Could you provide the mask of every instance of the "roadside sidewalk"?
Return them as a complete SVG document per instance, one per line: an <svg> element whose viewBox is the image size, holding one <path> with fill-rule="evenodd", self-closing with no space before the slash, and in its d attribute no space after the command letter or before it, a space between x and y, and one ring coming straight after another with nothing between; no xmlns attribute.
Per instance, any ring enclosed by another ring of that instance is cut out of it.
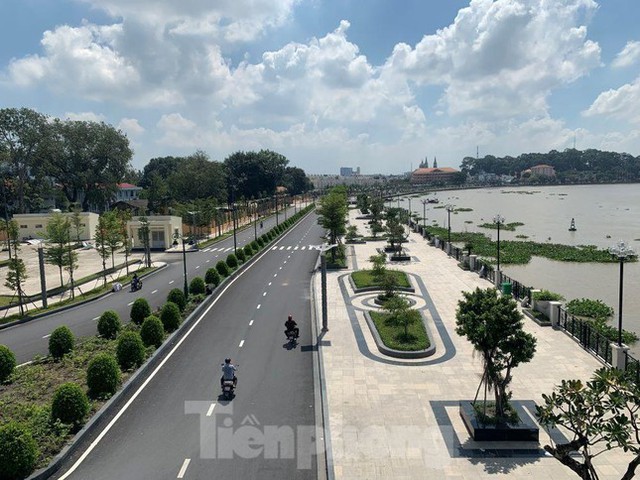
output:
<svg viewBox="0 0 640 480"><path fill-rule="evenodd" d="M458 401L473 399L482 373L481 360L468 341L455 333L455 312L462 292L492 286L476 274L459 268L455 259L448 257L443 251L432 247L418 233L411 233L407 247L411 262L388 267L407 271L417 291L412 297L427 318L431 336L437 348L435 355L419 360L404 360L385 356L378 351L363 314L373 294L354 294L347 278L352 269L371 269L369 259L385 242L372 242L347 246L351 269L327 272L328 328L320 345L323 365L328 417L324 421L329 430L333 468L336 479L474 479L494 478L559 480L575 478L575 474L545 453L541 447L550 441L545 430L540 430L540 443L525 444L477 442L471 440L458 414ZM542 401L541 393L550 393L562 379L577 378L587 380L601 364L563 333L525 319L525 329L538 338L537 351L532 361L517 368L512 382L513 400L518 401L533 415L534 404ZM601 479L619 479L629 460L621 453L609 452L596 461ZM350 221L362 234L367 230L366 221L356 219L356 210L350 210ZM321 296L316 301L317 320L321 319ZM320 273L314 277L315 292L320 292Z"/></svg>

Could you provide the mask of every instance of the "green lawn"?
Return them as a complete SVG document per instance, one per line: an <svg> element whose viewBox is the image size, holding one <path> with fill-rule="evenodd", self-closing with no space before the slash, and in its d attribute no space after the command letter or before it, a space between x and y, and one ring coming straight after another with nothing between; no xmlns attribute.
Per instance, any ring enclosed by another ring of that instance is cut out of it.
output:
<svg viewBox="0 0 640 480"><path fill-rule="evenodd" d="M430 345L430 342L420 315L417 310L410 310L408 313L414 317L408 327L408 337L405 337L404 323L392 321L388 313L378 312L373 311L369 312L381 338L385 346L396 350L405 351L415 351L427 349Z"/></svg>
<svg viewBox="0 0 640 480"><path fill-rule="evenodd" d="M373 278L371 270L360 270L350 274L357 288L363 288L367 287L380 286ZM393 274L396 278L399 287L408 288L411 286L407 275L405 272L396 270L389 270L388 272Z"/></svg>

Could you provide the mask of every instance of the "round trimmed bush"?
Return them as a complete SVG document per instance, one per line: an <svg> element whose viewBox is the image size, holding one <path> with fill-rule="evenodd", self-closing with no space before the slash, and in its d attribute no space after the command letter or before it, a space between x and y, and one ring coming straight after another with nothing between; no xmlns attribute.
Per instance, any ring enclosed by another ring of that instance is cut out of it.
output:
<svg viewBox="0 0 640 480"><path fill-rule="evenodd" d="M111 355L107 353L100 353L91 360L87 368L87 383L89 390L89 395L93 398L98 398L109 397L115 393L121 380L121 373L115 358Z"/></svg>
<svg viewBox="0 0 640 480"><path fill-rule="evenodd" d="M4 480L21 479L26 477L34 470L39 453L36 441L34 440L30 431L24 426L14 421L11 421L0 427L0 478Z"/></svg>
<svg viewBox="0 0 640 480"><path fill-rule="evenodd" d="M62 358L64 355L73 351L75 341L74 336L70 329L66 326L60 326L54 330L49 338L49 352L52 357L57 360Z"/></svg>
<svg viewBox="0 0 640 480"><path fill-rule="evenodd" d="M69 382L58 387L54 395L51 407L51 416L53 420L59 420L64 423L77 426L82 424L89 411L90 406L87 396L81 387L75 383Z"/></svg>
<svg viewBox="0 0 640 480"><path fill-rule="evenodd" d="M97 327L99 335L104 338L109 339L115 339L122 327L121 322L119 316L116 311L111 310L103 312L98 321Z"/></svg>
<svg viewBox="0 0 640 480"><path fill-rule="evenodd" d="M169 293L167 297L167 301L175 303L178 307L181 312L186 308L187 302L183 289L177 288L173 288Z"/></svg>
<svg viewBox="0 0 640 480"><path fill-rule="evenodd" d="M249 258L254 254L254 250L251 244L247 244L243 249L244 253L247 258Z"/></svg>
<svg viewBox="0 0 640 480"><path fill-rule="evenodd" d="M221 260L219 261L218 261L215 268L222 278L229 276L231 272L229 267L225 261Z"/></svg>
<svg viewBox="0 0 640 480"><path fill-rule="evenodd" d="M125 332L118 338L116 350L116 356L121 369L124 371L140 366L144 362L145 356L145 348L139 333L135 332Z"/></svg>
<svg viewBox="0 0 640 480"><path fill-rule="evenodd" d="M191 281L189 287L189 291L191 295L205 294L205 284L204 280L200 277L194 277Z"/></svg>
<svg viewBox="0 0 640 480"><path fill-rule="evenodd" d="M253 241L252 240L251 244L250 244L253 251L254 252L258 252L261 247L258 243L258 241L257 239Z"/></svg>
<svg viewBox="0 0 640 480"><path fill-rule="evenodd" d="M140 336L143 342L146 347L151 346L159 347L163 343L164 337L164 328L160 319L156 315L151 315L145 319L141 327Z"/></svg>
<svg viewBox="0 0 640 480"><path fill-rule="evenodd" d="M4 345L0 345L0 384L5 382L10 376L13 372L15 368L16 364L16 359L14 354L8 347Z"/></svg>
<svg viewBox="0 0 640 480"><path fill-rule="evenodd" d="M145 298L137 298L134 302L131 308L130 313L130 317L131 321L138 325L142 324L145 318L152 314L149 304Z"/></svg>
<svg viewBox="0 0 640 480"><path fill-rule="evenodd" d="M172 302L168 302L161 308L160 318L166 332L171 332L177 329L182 321L180 312L176 304Z"/></svg>
<svg viewBox="0 0 640 480"><path fill-rule="evenodd" d="M238 260L236 256L232 253L227 256L226 261L227 264L229 268L233 270L233 269L237 268L238 264Z"/></svg>
<svg viewBox="0 0 640 480"><path fill-rule="evenodd" d="M236 254L236 258L237 258L239 262L244 263L246 259L246 256L244 250L240 248L240 249L237 250Z"/></svg>
<svg viewBox="0 0 640 480"><path fill-rule="evenodd" d="M221 279L220 275L216 269L215 268L211 268L207 270L205 277L205 282L213 286L213 288L217 287L220 283Z"/></svg>

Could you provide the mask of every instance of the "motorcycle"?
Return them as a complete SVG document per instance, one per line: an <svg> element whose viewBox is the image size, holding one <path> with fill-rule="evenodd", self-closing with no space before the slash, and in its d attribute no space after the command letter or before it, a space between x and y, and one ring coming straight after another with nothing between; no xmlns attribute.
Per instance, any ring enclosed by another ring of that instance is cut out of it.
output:
<svg viewBox="0 0 640 480"><path fill-rule="evenodd" d="M137 283L132 282L131 285L131 292L135 292L142 289L142 280L138 279Z"/></svg>
<svg viewBox="0 0 640 480"><path fill-rule="evenodd" d="M222 395L225 400L229 400L235 396L235 388L234 381L232 380L224 380L222 386Z"/></svg>
<svg viewBox="0 0 640 480"><path fill-rule="evenodd" d="M299 335L295 330L286 330L285 333L287 339L290 345L294 346L297 344L297 340Z"/></svg>

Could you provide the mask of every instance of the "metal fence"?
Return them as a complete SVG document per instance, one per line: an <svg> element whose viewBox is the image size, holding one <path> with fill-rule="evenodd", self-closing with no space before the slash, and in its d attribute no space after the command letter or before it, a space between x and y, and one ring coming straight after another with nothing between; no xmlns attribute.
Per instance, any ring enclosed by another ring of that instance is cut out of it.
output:
<svg viewBox="0 0 640 480"><path fill-rule="evenodd" d="M564 308L560 307L559 311L558 326L582 345L586 349L609 365L612 365L612 349L610 340L595 330L588 321L579 319L568 313Z"/></svg>

